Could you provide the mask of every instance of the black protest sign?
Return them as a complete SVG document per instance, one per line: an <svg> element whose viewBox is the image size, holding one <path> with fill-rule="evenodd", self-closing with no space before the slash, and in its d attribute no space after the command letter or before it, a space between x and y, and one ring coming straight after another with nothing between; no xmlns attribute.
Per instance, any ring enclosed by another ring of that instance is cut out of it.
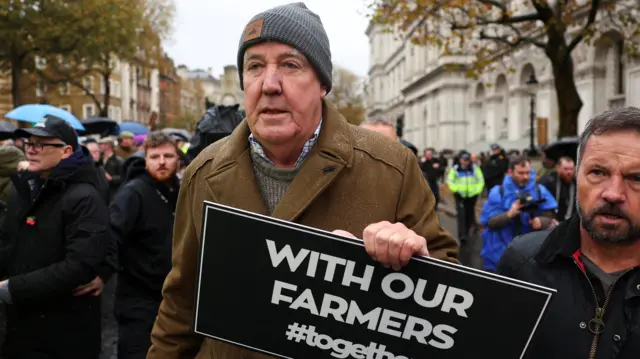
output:
<svg viewBox="0 0 640 359"><path fill-rule="evenodd" d="M511 359L522 357L554 290L530 284L429 258L414 258L401 272L387 269L370 259L359 240L349 239L319 230L206 202L199 262L194 327L196 333L282 358L332 358L387 359L427 358L450 359L474 358Z"/></svg>

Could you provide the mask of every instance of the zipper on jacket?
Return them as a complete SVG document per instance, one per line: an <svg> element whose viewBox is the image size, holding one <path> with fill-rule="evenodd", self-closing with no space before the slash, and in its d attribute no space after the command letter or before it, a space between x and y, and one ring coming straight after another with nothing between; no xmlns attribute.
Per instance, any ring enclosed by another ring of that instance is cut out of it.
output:
<svg viewBox="0 0 640 359"><path fill-rule="evenodd" d="M592 291L596 305L596 310L595 317L588 322L587 327L594 335L590 350L589 359L596 359L596 353L600 335L604 329L604 317L605 311L609 303L611 295L616 284L621 278L633 269L629 269L623 272L611 285L607 293L602 307L600 306L598 297L595 289L585 270L582 269L574 258L574 262L578 268L583 274L587 281Z"/></svg>

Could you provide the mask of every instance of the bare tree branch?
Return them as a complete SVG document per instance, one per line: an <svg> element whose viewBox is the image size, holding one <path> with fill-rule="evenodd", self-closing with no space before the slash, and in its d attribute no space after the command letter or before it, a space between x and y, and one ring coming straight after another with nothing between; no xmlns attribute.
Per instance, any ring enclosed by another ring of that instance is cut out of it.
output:
<svg viewBox="0 0 640 359"><path fill-rule="evenodd" d="M515 16L510 16L504 15L497 19L492 19L494 20L484 18L480 19L473 24L461 25L463 24L452 24L452 30L459 30L470 29L476 26L497 25L504 25L521 23L526 22L530 22L538 20L542 21L542 17L537 13L530 13L530 14Z"/></svg>
<svg viewBox="0 0 640 359"><path fill-rule="evenodd" d="M521 45L524 43L528 43L533 45L539 48L543 49L545 48L545 44L531 37L526 36L522 36L516 35L516 40L510 40L508 36L500 36L488 35L482 30L479 37L483 40L487 40L494 41L506 45L510 47L516 47ZM519 34L519 31L516 32Z"/></svg>
<svg viewBox="0 0 640 359"><path fill-rule="evenodd" d="M591 0L591 7L590 7L586 22L578 33L572 40L569 44L567 48L567 53L571 53L571 52L584 38L588 33L590 29L594 23L596 19L598 11L600 7L601 1L599 0Z"/></svg>
<svg viewBox="0 0 640 359"><path fill-rule="evenodd" d="M491 0L477 0L482 4L494 6L502 10L504 11L502 12L507 12L508 10L505 3L501 1Z"/></svg>

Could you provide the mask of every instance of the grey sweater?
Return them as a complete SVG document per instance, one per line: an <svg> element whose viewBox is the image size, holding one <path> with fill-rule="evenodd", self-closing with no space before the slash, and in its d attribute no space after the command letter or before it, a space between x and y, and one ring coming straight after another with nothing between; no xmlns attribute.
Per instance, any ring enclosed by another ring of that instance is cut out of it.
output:
<svg viewBox="0 0 640 359"><path fill-rule="evenodd" d="M289 185L293 180L298 171L298 168L287 169L277 168L262 157L257 153L251 150L251 156L253 164L253 171L261 191L262 196L271 215L276 207L287 191Z"/></svg>

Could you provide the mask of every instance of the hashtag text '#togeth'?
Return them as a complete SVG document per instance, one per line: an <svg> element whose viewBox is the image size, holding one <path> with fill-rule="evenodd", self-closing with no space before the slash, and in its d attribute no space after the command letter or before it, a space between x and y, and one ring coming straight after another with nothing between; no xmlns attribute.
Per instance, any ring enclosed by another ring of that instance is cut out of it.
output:
<svg viewBox="0 0 640 359"><path fill-rule="evenodd" d="M362 359L411 359L405 356L396 356L386 350L386 346L371 342L367 346L342 339L332 338L325 334L320 334L315 331L315 326L306 325L302 325L296 322L288 326L285 333L287 340L299 343L303 343L311 347L317 348L324 351L331 351L330 356L341 359L349 358Z"/></svg>

